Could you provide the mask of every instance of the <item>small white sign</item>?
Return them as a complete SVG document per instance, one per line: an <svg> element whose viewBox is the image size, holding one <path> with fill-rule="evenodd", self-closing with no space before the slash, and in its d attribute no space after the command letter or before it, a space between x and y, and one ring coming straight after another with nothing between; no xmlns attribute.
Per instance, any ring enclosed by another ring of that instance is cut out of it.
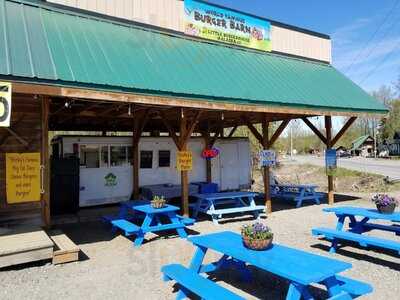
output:
<svg viewBox="0 0 400 300"><path fill-rule="evenodd" d="M11 106L11 98L12 87L11 83L4 82L0 82L0 127L8 127L10 126Z"/></svg>
<svg viewBox="0 0 400 300"><path fill-rule="evenodd" d="M276 156L275 151L271 150L263 150L259 152L259 163L260 167L265 167L274 166L276 162Z"/></svg>

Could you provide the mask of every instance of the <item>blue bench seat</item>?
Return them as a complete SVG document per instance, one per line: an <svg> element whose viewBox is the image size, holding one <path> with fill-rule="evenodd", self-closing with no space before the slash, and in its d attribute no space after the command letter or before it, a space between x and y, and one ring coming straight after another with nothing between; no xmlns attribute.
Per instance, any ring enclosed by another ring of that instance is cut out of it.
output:
<svg viewBox="0 0 400 300"><path fill-rule="evenodd" d="M163 272L165 280L173 280L177 282L181 287L190 291L199 296L203 299L210 300L241 300L245 299L230 291L220 286L212 281L185 267L179 264L171 264L162 267L161 271Z"/></svg>
<svg viewBox="0 0 400 300"><path fill-rule="evenodd" d="M360 296L367 294L372 292L373 290L372 286L366 283L346 277L338 275L335 275L336 279L341 282L340 287L345 291L352 296L353 299Z"/></svg>
<svg viewBox="0 0 400 300"><path fill-rule="evenodd" d="M180 215L176 215L180 220L183 224L188 226L189 225L193 225L195 223L195 219L181 216Z"/></svg>
<svg viewBox="0 0 400 300"><path fill-rule="evenodd" d="M246 212L257 211L261 211L265 210L265 206L260 205L252 207L252 206L243 207L227 208L218 209L214 210L209 210L208 209L207 214L212 215L219 215L237 213Z"/></svg>
<svg viewBox="0 0 400 300"><path fill-rule="evenodd" d="M312 229L312 234L316 236L322 235L329 240L339 239L352 241L357 242L360 246L365 247L372 246L384 248L397 251L400 255L400 242L369 236L364 235L347 231L339 231L334 229L326 228L320 227L322 228L316 228Z"/></svg>
<svg viewBox="0 0 400 300"><path fill-rule="evenodd" d="M120 229L125 232L125 236L133 235L136 234L141 230L140 227L124 219L116 219L111 221L112 226Z"/></svg>

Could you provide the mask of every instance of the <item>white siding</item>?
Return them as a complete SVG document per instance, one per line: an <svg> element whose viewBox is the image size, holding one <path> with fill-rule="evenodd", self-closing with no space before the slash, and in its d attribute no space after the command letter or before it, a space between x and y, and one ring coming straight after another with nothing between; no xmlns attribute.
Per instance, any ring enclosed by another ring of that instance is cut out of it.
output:
<svg viewBox="0 0 400 300"><path fill-rule="evenodd" d="M129 20L136 21L161 27L181 32L184 32L184 1L176 0L48 0L48 2L52 2L69 6L75 7ZM271 29L272 51L293 55L329 62L331 62L331 40L319 37L313 35L282 27L272 24Z"/></svg>

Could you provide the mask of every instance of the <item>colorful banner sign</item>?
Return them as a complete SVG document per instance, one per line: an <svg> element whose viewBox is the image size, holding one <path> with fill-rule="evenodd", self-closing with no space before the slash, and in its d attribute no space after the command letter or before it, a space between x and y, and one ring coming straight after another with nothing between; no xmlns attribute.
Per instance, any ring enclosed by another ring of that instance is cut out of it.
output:
<svg viewBox="0 0 400 300"><path fill-rule="evenodd" d="M271 51L270 27L270 22L265 20L213 6L205 3L191 0L185 0L185 33L190 35L212 40L241 46L266 51Z"/></svg>
<svg viewBox="0 0 400 300"><path fill-rule="evenodd" d="M177 169L180 171L191 171L192 169L193 160L192 159L192 152L188 151L178 151L177 154L177 160L176 158L177 165Z"/></svg>
<svg viewBox="0 0 400 300"><path fill-rule="evenodd" d="M337 166L337 157L336 150L334 149L327 149L325 153L326 172L326 174L330 176L334 176L336 174Z"/></svg>
<svg viewBox="0 0 400 300"><path fill-rule="evenodd" d="M6 185L7 203L11 204L18 203L40 201L40 153L6 153Z"/></svg>
<svg viewBox="0 0 400 300"><path fill-rule="evenodd" d="M260 167L267 167L274 166L276 163L276 155L275 151L271 150L263 150L259 152L259 163Z"/></svg>

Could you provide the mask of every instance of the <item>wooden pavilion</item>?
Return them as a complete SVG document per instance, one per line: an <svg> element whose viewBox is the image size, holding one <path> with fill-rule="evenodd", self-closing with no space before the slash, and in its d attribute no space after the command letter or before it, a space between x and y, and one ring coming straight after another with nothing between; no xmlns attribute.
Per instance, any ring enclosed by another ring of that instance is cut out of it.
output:
<svg viewBox="0 0 400 300"><path fill-rule="evenodd" d="M386 115L386 108L341 74L328 63L306 60L274 53L268 53L201 40L161 30L87 14L76 10L68 10L37 1L0 0L0 18L5 21L0 25L0 35L5 42L0 47L0 81L12 83L12 114L11 127L0 128L0 216L12 216L32 214L40 208L43 222L47 227L51 224L49 196L49 130L88 131L132 131L134 198L139 195L139 163L138 144L143 132L164 132L170 135L180 151L187 150L188 141L193 134L202 135L206 147L212 146L216 139L224 137L224 129L230 128L230 137L239 126L247 126L265 150L271 148L292 119L301 119L323 141L327 149L333 148L340 138L359 116ZM40 152L43 177L41 202L10 204L6 201L5 152ZM181 171L183 213L188 215L188 171ZM332 116L344 116L348 118L343 127L335 136L332 131ZM265 201L269 212L273 211L269 195L269 168L264 168ZM321 133L308 118L323 115L325 123L325 131ZM333 176L328 176L329 189L328 198L331 205L334 201ZM207 181L211 182L211 164L207 160ZM270 130L273 122L280 123L275 131ZM262 132L258 131L255 124L262 124Z"/></svg>

